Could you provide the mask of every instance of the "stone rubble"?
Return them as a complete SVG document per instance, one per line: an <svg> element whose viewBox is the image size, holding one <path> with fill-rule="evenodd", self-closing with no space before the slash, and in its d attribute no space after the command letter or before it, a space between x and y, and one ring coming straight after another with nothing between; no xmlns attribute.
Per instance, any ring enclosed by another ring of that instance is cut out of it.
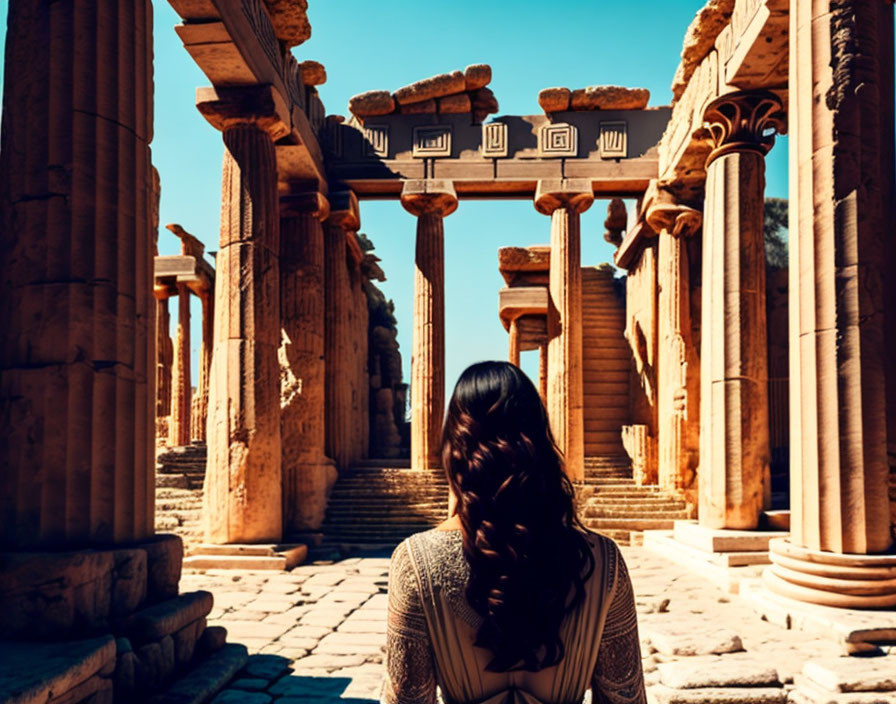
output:
<svg viewBox="0 0 896 704"><path fill-rule="evenodd" d="M570 110L575 111L614 110L640 110L646 108L650 95L649 91L644 88L628 88L620 86L606 85L601 85L572 90L564 87L553 87L544 89L538 93L538 101L540 106L546 113L550 113Z"/></svg>

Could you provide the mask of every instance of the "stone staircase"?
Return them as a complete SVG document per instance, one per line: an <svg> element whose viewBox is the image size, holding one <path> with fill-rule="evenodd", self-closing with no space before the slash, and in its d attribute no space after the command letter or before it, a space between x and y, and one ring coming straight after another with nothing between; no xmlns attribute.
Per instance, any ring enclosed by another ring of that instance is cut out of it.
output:
<svg viewBox="0 0 896 704"><path fill-rule="evenodd" d="M363 460L350 469L342 473L332 489L322 530L327 544L335 545L395 545L411 534L432 528L447 518L448 484L442 470L411 470L408 460Z"/></svg>
<svg viewBox="0 0 896 704"><path fill-rule="evenodd" d="M157 532L171 532L181 536L184 543L185 553L189 554L190 548L203 540L200 523L203 488L207 453L205 445L194 444L181 447L163 448L158 454L156 460L156 486L155 527Z"/></svg>
<svg viewBox="0 0 896 704"><path fill-rule="evenodd" d="M656 529L672 529L675 521L689 518L685 502L663 491L658 486L639 486L634 483L629 457L623 455L603 455L585 457L585 481L577 490L580 514L586 527L612 538L620 545L641 544L641 531Z"/></svg>

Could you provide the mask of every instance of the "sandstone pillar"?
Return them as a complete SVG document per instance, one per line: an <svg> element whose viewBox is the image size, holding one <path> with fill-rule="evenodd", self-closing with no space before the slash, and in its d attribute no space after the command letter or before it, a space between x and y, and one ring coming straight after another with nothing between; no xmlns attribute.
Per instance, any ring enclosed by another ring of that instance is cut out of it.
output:
<svg viewBox="0 0 896 704"><path fill-rule="evenodd" d="M887 430L886 365L894 354L885 339L887 278L892 278L893 172L893 9L888 3L851 0L827 7L803 0L791 3L790 32L790 293L791 535L789 541L772 541L769 552L774 565L765 573L768 586L780 594L815 603L855 608L896 606L895 556L877 555L892 548L892 528L887 503Z"/></svg>
<svg viewBox="0 0 896 704"><path fill-rule="evenodd" d="M784 127L780 101L772 94L760 91L745 91L724 95L708 105L704 115L715 145L708 159L703 234L700 433L699 523L712 529L756 529L760 515L770 499L765 281L765 261L763 227L764 156L774 142L774 130Z"/></svg>
<svg viewBox="0 0 896 704"><path fill-rule="evenodd" d="M417 218L415 258L415 281L414 320L411 371L411 466L416 469L428 469L441 467L440 444L445 401L444 294L444 231L443 218L457 209L457 198L451 181L405 181L401 198L402 206Z"/></svg>
<svg viewBox="0 0 896 704"><path fill-rule="evenodd" d="M547 409L555 439L565 457L567 474L574 481L584 481L584 434L583 401L581 281L580 240L580 214L589 208L594 201L590 183L587 179L539 180L535 200L535 207L540 213L551 216L550 300L547 319L548 337L547 388Z"/></svg>
<svg viewBox="0 0 896 704"><path fill-rule="evenodd" d="M214 319L214 291L203 291L199 297L201 304L201 330L202 336L199 354L198 382L191 426L191 438L193 442L205 443L208 411L208 398L212 356L214 345L213 323Z"/></svg>
<svg viewBox="0 0 896 704"><path fill-rule="evenodd" d="M205 483L203 517L206 542L222 544L279 541L282 534L281 507L280 390L277 354L280 338L279 220L275 150L266 115L266 104L252 101L253 93L235 89L198 106L213 125L222 129L225 148L222 185L222 211L219 250L216 260L214 347L210 382L207 433L208 457Z"/></svg>
<svg viewBox="0 0 896 704"><path fill-rule="evenodd" d="M658 251L658 327L657 408L658 482L661 488L684 495L694 490L699 456L699 355L692 336L690 309L690 265L686 238L693 236L700 227L703 214L699 211L674 201L671 196L663 197L658 196L646 213L647 222L659 234Z"/></svg>
<svg viewBox="0 0 896 704"><path fill-rule="evenodd" d="M349 321L350 298L351 292L347 264L347 237L360 227L359 209L356 196L350 190L330 193L330 214L325 224L324 244L325 318L324 332L325 382L325 440L326 454L333 459L340 470L348 468L351 451L351 392L348 376L348 340L351 333Z"/></svg>
<svg viewBox="0 0 896 704"><path fill-rule="evenodd" d="M510 322L509 331L509 361L516 366L520 366L520 346L518 322L517 318L513 318Z"/></svg>
<svg viewBox="0 0 896 704"><path fill-rule="evenodd" d="M329 202L317 190L280 196L280 304L281 326L280 369L281 387L280 391L283 494L283 520L287 531L317 530L323 521L331 467L325 456L325 349L324 234L321 221L329 215Z"/></svg>
<svg viewBox="0 0 896 704"><path fill-rule="evenodd" d="M168 417L171 412L171 382L173 358L173 346L170 334L169 298L166 291L163 296L156 299L156 385L157 389L156 412L156 417Z"/></svg>
<svg viewBox="0 0 896 704"><path fill-rule="evenodd" d="M539 346L539 392L543 403L547 404L548 357L548 343L544 343Z"/></svg>
<svg viewBox="0 0 896 704"><path fill-rule="evenodd" d="M37 3L15 0L9 3L4 92L2 145L0 149L0 207L3 235L0 239L0 518L0 543L5 549L24 550L129 542L153 535L153 507L156 307L153 298L152 181L149 144L152 138L152 12L149 0L137 0L123 9L118 0L97 0L83 13L72 3Z"/></svg>
<svg viewBox="0 0 896 704"><path fill-rule="evenodd" d="M364 289L365 276L362 269L363 253L355 238L354 255L358 258L353 263L350 277L352 297L351 352L352 408L352 463L368 455L369 448L369 422L370 382L368 368L368 338L369 316L367 298Z"/></svg>
<svg viewBox="0 0 896 704"><path fill-rule="evenodd" d="M184 446L190 443L190 428L192 397L190 338L190 291L186 284L177 283L178 320L174 342L174 350L172 370L171 405L171 414L169 422L169 446Z"/></svg>

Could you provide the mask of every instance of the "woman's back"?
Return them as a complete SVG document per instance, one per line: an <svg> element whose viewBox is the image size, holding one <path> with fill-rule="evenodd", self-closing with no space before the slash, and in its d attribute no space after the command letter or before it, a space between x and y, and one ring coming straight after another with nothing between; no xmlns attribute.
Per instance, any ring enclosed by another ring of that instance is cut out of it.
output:
<svg viewBox="0 0 896 704"><path fill-rule="evenodd" d="M434 530L412 536L395 550L390 574L387 649L387 678L383 697L387 704L430 704L436 701L435 688L437 683L447 704L522 702L553 704L580 702L589 685L594 689L594 702L645 702L633 593L625 565L614 542L600 535L586 535L596 566L586 584L584 599L564 619L559 632L566 652L560 663L535 672L524 671L492 672L486 670L493 653L473 645L482 618L469 606L465 593L471 570L463 554L461 530Z"/></svg>

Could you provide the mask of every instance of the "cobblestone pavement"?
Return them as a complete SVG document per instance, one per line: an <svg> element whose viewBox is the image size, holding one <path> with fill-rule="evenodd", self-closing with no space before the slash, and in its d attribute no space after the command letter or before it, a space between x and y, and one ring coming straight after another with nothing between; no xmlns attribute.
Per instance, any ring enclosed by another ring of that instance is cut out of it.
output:
<svg viewBox="0 0 896 704"><path fill-rule="evenodd" d="M300 701L324 704L338 700L377 700L381 685L387 597L388 557L382 554L375 557L349 558L337 562L302 565L287 573L216 570L183 575L182 589L208 589L215 595L215 606L208 623L227 627L228 641L244 643L252 656L245 670L214 699L215 704L238 702L245 704L296 704ZM788 631L760 620L747 605L657 554L641 548L623 548L637 595L644 667L651 698L661 702L660 665L669 661L682 663L687 672L663 673L663 682L696 670L707 673L699 686L718 686L719 673L734 673L723 686L755 680L757 666L778 674L777 693L784 694L807 658L836 657L840 652L835 642L813 638L800 631Z"/></svg>

